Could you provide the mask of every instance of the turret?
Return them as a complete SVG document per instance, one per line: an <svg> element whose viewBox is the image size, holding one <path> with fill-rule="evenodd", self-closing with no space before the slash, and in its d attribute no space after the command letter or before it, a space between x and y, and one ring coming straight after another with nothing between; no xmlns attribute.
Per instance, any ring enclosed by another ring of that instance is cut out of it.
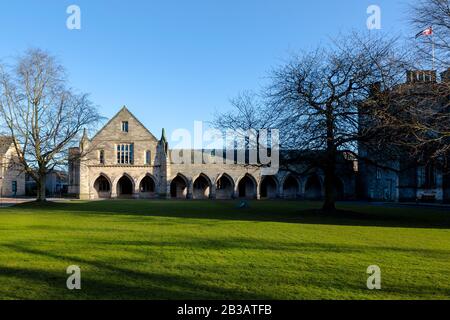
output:
<svg viewBox="0 0 450 320"><path fill-rule="evenodd" d="M85 153L85 152L89 146L90 142L88 137L86 128L84 128L83 133L83 135L80 141L80 150L81 154Z"/></svg>
<svg viewBox="0 0 450 320"><path fill-rule="evenodd" d="M87 163L87 153L90 146L90 141L87 134L87 130L84 128L82 139L81 137L79 152L80 152L79 167L79 186L80 184L79 192L79 196L82 200L86 199L90 199L89 178Z"/></svg>
<svg viewBox="0 0 450 320"><path fill-rule="evenodd" d="M165 130L163 127L162 131L161 138L159 142L160 145L166 156L167 156L168 152L168 144L166 136Z"/></svg>
<svg viewBox="0 0 450 320"><path fill-rule="evenodd" d="M157 150L158 156L157 154L158 161L160 165L160 179L161 183L160 188L160 197L164 198L170 196L170 191L169 187L167 183L168 176L170 176L170 163L168 145L165 129L163 127L162 131L161 138L158 143Z"/></svg>

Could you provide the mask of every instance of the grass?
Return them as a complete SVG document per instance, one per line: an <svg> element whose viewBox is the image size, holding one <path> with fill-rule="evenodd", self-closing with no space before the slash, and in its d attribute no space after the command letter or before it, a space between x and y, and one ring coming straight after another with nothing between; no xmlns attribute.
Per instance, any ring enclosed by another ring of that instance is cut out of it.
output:
<svg viewBox="0 0 450 320"><path fill-rule="evenodd" d="M450 214L442 210L378 207L361 204L341 204L340 209L348 211L337 216L319 214L315 209L320 208L320 203L298 202L252 202L248 209L237 209L237 202L133 201L116 201L80 202L41 205L28 204L0 210L0 299L450 299ZM82 272L82 291L69 291L66 287L66 268L70 265L79 265ZM382 291L369 291L366 286L368 265L379 265L382 271Z"/></svg>

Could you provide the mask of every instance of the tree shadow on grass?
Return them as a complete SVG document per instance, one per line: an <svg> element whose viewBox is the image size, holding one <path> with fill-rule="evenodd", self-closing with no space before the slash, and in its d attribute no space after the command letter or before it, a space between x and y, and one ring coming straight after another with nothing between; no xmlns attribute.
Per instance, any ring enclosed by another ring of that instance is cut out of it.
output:
<svg viewBox="0 0 450 320"><path fill-rule="evenodd" d="M301 242L297 241L285 241L285 242L261 239L254 239L239 237L224 237L220 238L216 237L213 239L189 236L189 238L182 238L170 241L164 240L158 241L114 240L114 246L123 246L127 248L134 246L146 248L153 247L172 247L188 248L196 250L213 250L218 251L239 249L245 251L249 250L261 252L266 251L284 253L316 253L325 254L330 253L335 254L371 254L375 255L381 252L384 254L388 253L405 255L418 256L421 258L431 258L444 261L450 261L450 250L442 249L427 249L406 247L388 246L360 245L354 244L350 245L339 243ZM95 240L89 242L93 245L103 245L108 246L112 242Z"/></svg>
<svg viewBox="0 0 450 320"><path fill-rule="evenodd" d="M274 298L269 296L240 290L235 288L229 289L205 284L197 275L192 277L151 272L145 272L106 263L98 259L89 260L78 257L67 256L25 247L20 245L2 245L14 251L47 259L55 259L60 262L66 261L67 265L78 264L82 270L82 290L77 294L71 293L66 287L67 275L63 269L57 272L45 271L36 269L0 266L0 273L4 276L16 278L34 283L38 282L55 291L50 293L50 299L136 299L140 300L153 299L236 299L254 300L261 299L267 300ZM97 272L83 272L83 266L97 269ZM29 297L18 297L24 299Z"/></svg>
<svg viewBox="0 0 450 320"><path fill-rule="evenodd" d="M14 279L30 284L27 290L19 290L13 293L0 288L4 297L20 299L29 299L27 292L41 291L38 298L53 299L138 299L142 300L151 299L230 299L265 300L282 298L285 293L274 290L271 296L249 291L256 285L240 281L232 284L233 289L222 288L220 284L213 286L202 282L202 273L198 273L194 276L188 276L164 274L151 271L142 272L132 267L125 268L93 258L87 259L44 251L22 245L15 244L2 246L17 252L32 256L38 261L42 259L58 261L60 266L64 261L67 265L76 264L82 268L82 291L68 291L65 286L67 276L64 270L52 271L22 267L0 266L0 274L10 279L10 283L14 283ZM370 298L366 287L363 268L361 272L361 279L345 266L323 265L323 269L317 271L319 276L305 274L305 278L299 278L297 286L316 290L325 293L329 290L335 288L341 291L340 295L334 297L338 299L348 298L352 295L361 298ZM245 239L224 239L210 243L211 248L218 249L241 247L250 249L314 251L318 254L330 252L348 254L360 252L375 252L379 250L393 250L403 254L417 254L419 250L396 248L352 246L341 246L317 243L293 244L252 241ZM376 295L376 299L387 299L391 297L430 298L437 296L445 297L447 293L445 286L426 285L422 283L412 283L402 286L397 283L393 286L384 287L382 294ZM447 250L421 250L428 255L450 255ZM190 239L188 245L194 248L202 248L205 242ZM123 241L123 245L132 245L147 246L153 243L127 241ZM208 275L223 280L227 280L222 274L214 273L211 266ZM279 283L281 274L264 280L268 283L273 282ZM245 291L236 287L250 288ZM341 277L350 272L348 276ZM303 298L299 295L296 299ZM323 274L327 275L324 279Z"/></svg>
<svg viewBox="0 0 450 320"><path fill-rule="evenodd" d="M49 212L58 211L71 214L94 214L126 216L135 216L137 221L142 221L141 217L158 217L198 219L242 221L292 223L307 224L353 226L394 227L450 229L450 214L445 211L413 208L378 207L367 205L343 205L344 210L331 213L327 213L320 210L320 203L285 201L260 201L250 202L250 207L243 209L238 208L238 202L234 201L178 201L112 200L112 201L49 203L42 204L34 203L21 204L13 208L19 210L37 210Z"/></svg>

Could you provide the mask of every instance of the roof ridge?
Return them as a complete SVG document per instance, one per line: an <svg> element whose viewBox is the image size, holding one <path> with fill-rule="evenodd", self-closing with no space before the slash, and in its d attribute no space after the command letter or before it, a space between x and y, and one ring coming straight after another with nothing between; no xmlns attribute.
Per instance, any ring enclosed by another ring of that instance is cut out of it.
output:
<svg viewBox="0 0 450 320"><path fill-rule="evenodd" d="M150 131L145 125L143 125L141 121L124 105L105 125L90 139L88 140L91 141L97 137L116 117L123 111L125 111L129 113L149 134L155 141L159 141L158 140Z"/></svg>

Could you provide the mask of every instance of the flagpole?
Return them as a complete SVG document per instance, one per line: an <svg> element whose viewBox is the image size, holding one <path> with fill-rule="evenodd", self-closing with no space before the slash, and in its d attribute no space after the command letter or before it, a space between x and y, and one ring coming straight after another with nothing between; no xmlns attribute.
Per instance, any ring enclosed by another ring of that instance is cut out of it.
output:
<svg viewBox="0 0 450 320"><path fill-rule="evenodd" d="M432 42L432 69L434 72L435 68L435 50L434 33L434 29L433 32L431 36Z"/></svg>

